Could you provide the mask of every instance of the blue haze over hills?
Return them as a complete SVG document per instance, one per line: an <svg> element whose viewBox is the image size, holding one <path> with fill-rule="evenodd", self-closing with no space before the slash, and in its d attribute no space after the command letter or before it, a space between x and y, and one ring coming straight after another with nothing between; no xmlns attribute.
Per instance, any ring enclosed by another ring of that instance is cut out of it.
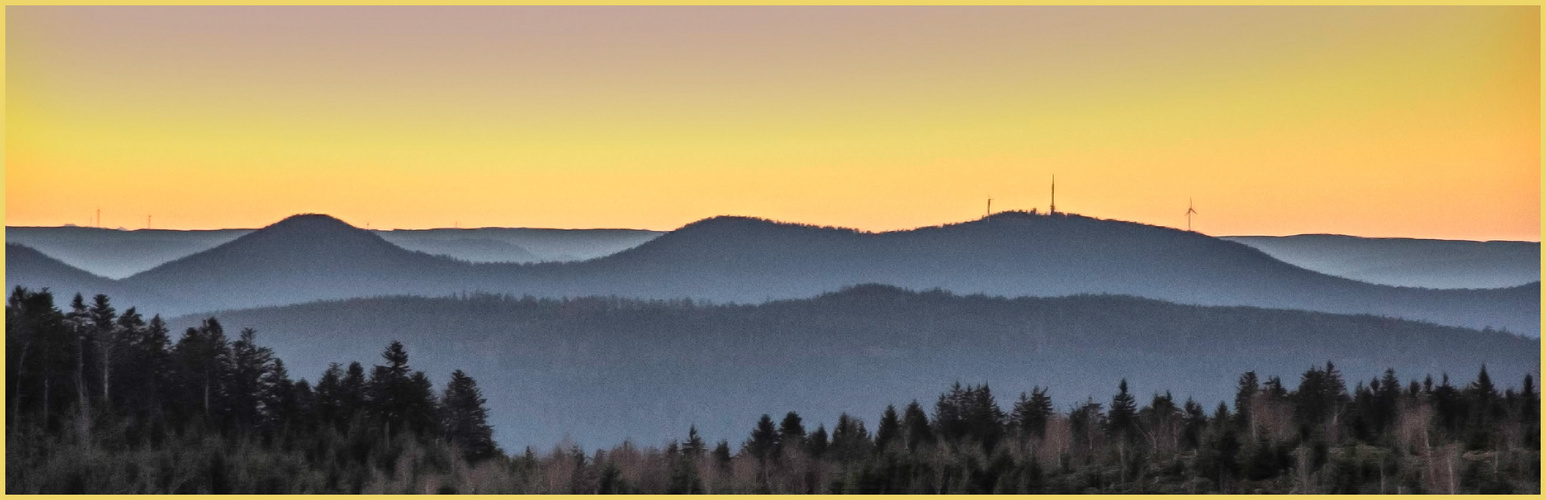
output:
<svg viewBox="0 0 1546 500"><path fill-rule="evenodd" d="M231 239L117 280L90 274L44 252L13 244L7 247L7 286L48 287L58 293L109 293L119 307L178 317L173 326L185 327L214 312L230 328L255 327L297 376L314 379L330 361L376 363L380 348L395 338L407 343L415 365L441 384L451 369L463 368L484 383L500 438L507 446L551 444L566 435L597 446L630 436L654 445L698 422L708 435L735 439L757 414L796 410L829 424L840 411L863 412L917 398L926 403L952 381L985 382L1010 393L1048 385L1062 407L1089 396L1106 400L1118 379L1128 377L1138 392L1169 389L1210 404L1226 398L1240 372L1254 370L1292 382L1310 364L1336 360L1352 383L1395 367L1403 378L1447 372L1468 377L1485 361L1500 381L1515 381L1539 366L1539 280L1511 288L1440 290L1370 284L1292 266L1246 244L1168 228L1078 216L1001 213L978 221L876 234L728 216L702 220L668 233L545 233L534 230L440 230L424 233L365 231L324 215L295 216L260 230L202 236ZM542 253L590 260L546 263L479 263L410 250L415 243L425 250ZM547 297L616 296L542 302L479 292Z"/></svg>
<svg viewBox="0 0 1546 500"><path fill-rule="evenodd" d="M1311 234L1292 236L1224 236L1220 239L1243 243L1290 264L1326 274L1382 285L1434 288L1507 288L1540 280L1540 243L1521 241L1471 241L1394 238L1369 238L1337 235ZM375 230L376 234L402 248L478 263L564 262L593 259L631 248L664 234L657 231L622 229L449 228L416 230ZM216 246L253 231L249 229L196 230L113 230L69 226L61 227L7 227L8 242L28 246L76 268L105 277L119 279Z"/></svg>

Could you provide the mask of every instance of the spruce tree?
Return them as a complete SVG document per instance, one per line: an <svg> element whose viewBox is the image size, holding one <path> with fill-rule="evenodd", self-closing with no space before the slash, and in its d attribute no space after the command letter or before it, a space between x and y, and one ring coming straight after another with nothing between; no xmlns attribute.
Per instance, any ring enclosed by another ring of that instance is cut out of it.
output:
<svg viewBox="0 0 1546 500"><path fill-rule="evenodd" d="M1135 435L1135 419L1137 411L1135 398L1128 391L1127 381L1123 378L1119 384L1119 393L1113 397L1107 419L1107 427L1111 436L1122 441L1129 441Z"/></svg>
<svg viewBox="0 0 1546 500"><path fill-rule="evenodd" d="M359 415L368 411L369 385L362 364L354 360L348 366L340 382L339 388L340 416L346 422L352 421Z"/></svg>
<svg viewBox="0 0 1546 500"><path fill-rule="evenodd" d="M319 379L315 387L316 409L319 422L327 428L331 428L341 433L345 431L345 427L349 416L344 413L344 406L342 381L344 374L343 370L339 363L333 361Z"/></svg>
<svg viewBox="0 0 1546 500"><path fill-rule="evenodd" d="M715 464L723 471L729 471L732 463L732 457L729 445L727 440L722 439L717 443L715 448L712 453Z"/></svg>
<svg viewBox="0 0 1546 500"><path fill-rule="evenodd" d="M760 460L765 460L771 457L777 449L779 441L779 433L769 414L764 414L757 423L743 449L745 453Z"/></svg>
<svg viewBox="0 0 1546 500"><path fill-rule="evenodd" d="M1517 417L1521 427L1521 437L1525 446L1536 449L1540 448L1540 395L1535 385L1535 381L1530 374L1526 374L1522 382L1519 406Z"/></svg>
<svg viewBox="0 0 1546 500"><path fill-rule="evenodd" d="M694 459L701 458L706 451L705 444L698 432L695 425L691 425L688 434L688 438L683 445L682 450L685 455Z"/></svg>
<svg viewBox="0 0 1546 500"><path fill-rule="evenodd" d="M88 442L91 421L92 399L88 388L87 358L93 354L89 349L94 342L93 328L90 327L90 317L82 295L77 293L71 301L71 312L65 314L65 324L73 334L75 343L74 376L73 383L75 390L75 404L77 408L77 428L81 430Z"/></svg>
<svg viewBox="0 0 1546 500"><path fill-rule="evenodd" d="M256 344L256 331L250 328L244 328L239 334L238 339L231 343L232 372L227 393L230 398L230 417L236 426L244 428L256 425L261 421L260 408L266 388L265 375L270 372L273 360L272 349ZM270 385L274 381L266 381Z"/></svg>
<svg viewBox="0 0 1546 500"><path fill-rule="evenodd" d="M841 462L850 462L866 457L873 448L873 443L862 421L844 413L839 416L837 424L832 433L830 447L834 457Z"/></svg>
<svg viewBox="0 0 1546 500"><path fill-rule="evenodd" d="M904 409L902 426L904 430L906 448L910 451L916 451L925 446L931 445L933 441L933 434L928 417L918 402L914 400Z"/></svg>
<svg viewBox="0 0 1546 500"><path fill-rule="evenodd" d="M1182 449L1197 449L1201 444L1204 431L1207 425L1207 417L1202 406L1189 396L1182 408L1182 422L1181 443Z"/></svg>
<svg viewBox="0 0 1546 500"><path fill-rule="evenodd" d="M1252 402L1260 390L1257 376L1254 371L1248 371L1240 377L1237 383L1237 388L1235 398L1235 409L1238 425L1242 428L1250 428L1254 426L1252 410Z"/></svg>
<svg viewBox="0 0 1546 500"><path fill-rule="evenodd" d="M419 399L431 396L421 393L420 383L414 380L408 361L408 354L400 342L392 341L381 355L386 364L374 366L368 385L367 395L371 412L376 422L380 424L385 435L389 437L403 430L419 417Z"/></svg>
<svg viewBox="0 0 1546 500"><path fill-rule="evenodd" d="M99 364L98 369L101 378L100 389L101 401L105 404L111 404L111 383L113 356L120 342L121 335L116 323L116 310L111 306L109 297L104 294L97 294L89 311L89 315L93 330L93 336Z"/></svg>
<svg viewBox="0 0 1546 500"><path fill-rule="evenodd" d="M1492 440L1495 433L1493 428L1501 413L1502 408L1499 395L1484 364L1475 380L1464 389L1465 404L1468 408L1466 446L1471 449L1489 449L1493 445Z"/></svg>
<svg viewBox="0 0 1546 500"><path fill-rule="evenodd" d="M492 428L487 422L486 402L475 380L459 369L452 373L441 400L442 427L447 439L462 450L465 458L471 462L481 461L499 454L492 437Z"/></svg>
<svg viewBox="0 0 1546 500"><path fill-rule="evenodd" d="M875 440L875 444L878 451L884 452L890 447L894 445L899 447L902 446L901 433L902 431L900 419L893 405L887 405L876 431Z"/></svg>
<svg viewBox="0 0 1546 500"><path fill-rule="evenodd" d="M783 450L787 449L793 451L797 451L802 448L806 433L801 417L795 412L791 411L786 414L779 427L779 454L783 454Z"/></svg>
<svg viewBox="0 0 1546 500"><path fill-rule="evenodd" d="M432 382L423 371L415 371L410 378L407 388L406 408L404 413L405 423L409 430L420 436L432 436L441 433L439 400L436 396Z"/></svg>
<svg viewBox="0 0 1546 500"><path fill-rule="evenodd" d="M1012 408L1010 415L1011 427L1022 443L1034 438L1041 438L1041 433L1033 429L1036 425L1036 418L1031 400L1026 393L1022 392ZM1044 420L1040 430L1044 431Z"/></svg>
<svg viewBox="0 0 1546 500"><path fill-rule="evenodd" d="M830 445L828 434L823 424L819 424L817 429L808 435L806 446L807 453L813 458L820 459L824 457Z"/></svg>

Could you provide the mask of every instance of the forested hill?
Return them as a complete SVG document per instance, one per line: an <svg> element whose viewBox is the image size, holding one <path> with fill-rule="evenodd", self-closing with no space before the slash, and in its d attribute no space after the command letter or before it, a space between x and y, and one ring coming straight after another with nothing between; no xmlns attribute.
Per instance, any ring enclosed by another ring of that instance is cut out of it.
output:
<svg viewBox="0 0 1546 500"><path fill-rule="evenodd" d="M309 300L393 294L461 291L471 264L403 249L373 233L324 215L299 215L242 236L224 245L158 266L120 281L131 291L174 299L152 305L154 309L180 312L216 307L247 307L301 302Z"/></svg>
<svg viewBox="0 0 1546 500"><path fill-rule="evenodd" d="M1484 363L1500 382L1539 372L1539 341L1495 331L1472 330L1384 318L1240 307L1187 306L1116 295L1010 299L907 291L887 286L862 286L813 298L752 305L713 305L606 298L542 299L481 295L447 298L375 298L218 313L227 324L253 327L297 373L316 373L337 359L371 359L383 343L400 339L416 355L416 365L433 374L462 368L484 385L498 439L504 444L553 444L568 435L586 446L632 438L645 443L661 442L695 422L706 435L727 435L745 424L734 417L797 408L823 420L930 395L942 381L985 382L1008 394L1047 385L1060 408L1109 391L1111 381L1127 377L1137 395L1167 389L1210 405L1229 398L1239 373L1250 370L1290 378L1312 366L1333 360L1351 381L1367 380L1392 367L1403 379L1474 373ZM202 315L172 320L174 330L196 325Z"/></svg>
<svg viewBox="0 0 1546 500"><path fill-rule="evenodd" d="M1381 286L1320 274L1285 264L1245 245L1169 228L1061 214L1001 213L979 221L878 234L737 217L718 217L694 223L626 251L585 262L534 264L473 264L401 249L378 236L323 215L297 216L219 246L116 282L124 299L170 314L391 294L430 295L475 291L556 296L616 295L624 297L748 302L807 297L860 283L882 283L918 289L938 287L955 292L1016 296L1054 296L1084 293L1119 293L1182 303L1273 307L1347 313L1371 313L1475 328L1494 327L1534 336L1539 334L1539 284L1496 290L1435 290ZM51 287L62 293L69 292L40 272L32 282L8 278L7 286Z"/></svg>

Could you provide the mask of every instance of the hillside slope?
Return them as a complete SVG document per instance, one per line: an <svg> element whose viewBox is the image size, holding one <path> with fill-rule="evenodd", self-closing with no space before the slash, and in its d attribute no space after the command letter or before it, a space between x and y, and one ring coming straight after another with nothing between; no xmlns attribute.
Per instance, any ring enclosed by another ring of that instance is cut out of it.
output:
<svg viewBox="0 0 1546 500"><path fill-rule="evenodd" d="M1107 398L1122 377L1141 399L1156 390L1174 390L1179 400L1192 396L1209 408L1232 397L1236 378L1245 371L1281 376L1291 386L1307 367L1333 361L1351 384L1394 368L1403 381L1447 373L1469 379L1484 362L1500 386L1516 386L1526 373L1539 375L1539 339L1374 317L1235 307L1186 306L1117 295L1010 299L903 290L870 284L808 299L749 305L712 305L599 298L560 300L490 296L362 299L220 313L219 319L230 328L253 327L288 365L292 376L315 379L330 361L379 363L379 350L393 339L405 342L413 364L444 384L445 373L461 368L478 380L488 400L497 436L510 450L533 444L541 450L568 436L587 446L633 438L643 444L660 444L695 423L706 436L743 437L746 416L799 409L807 418L829 422L848 411L874 423L876 409L918 398L926 405L950 382L989 383L1004 402L1035 385L1051 387L1056 406L1063 409L1090 396ZM192 326L201 316L174 319L174 327Z"/></svg>

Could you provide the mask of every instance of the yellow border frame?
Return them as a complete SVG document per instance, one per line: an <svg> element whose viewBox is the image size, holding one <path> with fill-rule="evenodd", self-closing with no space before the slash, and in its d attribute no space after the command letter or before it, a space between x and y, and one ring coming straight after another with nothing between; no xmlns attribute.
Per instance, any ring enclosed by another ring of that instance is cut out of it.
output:
<svg viewBox="0 0 1546 500"><path fill-rule="evenodd" d="M942 5L1173 5L1173 3L1150 0L1107 2L1083 0L1061 1L1027 1L981 0L966 2L948 2L913 0L894 0L890 1L860 0L844 2L801 0L729 1L697 0L677 0L669 2L630 0L600 2L565 0L541 2L521 2L478 0L463 0L453 5L769 5ZM85 0L74 2L6 2L4 6L89 5L426 5L426 2L395 0L372 1L352 0L321 1L317 0L287 0L246 2L226 0L198 1L180 0L160 1L152 4L123 0ZM1359 2L1295 1L1242 1L1194 0L1183 5L1296 5L1313 6L1368 5L1412 6L1425 5L1468 5L1463 3L1424 0L1403 2L1386 0ZM0 36L0 95L5 95L5 38ZM1546 2L1505 0L1485 2L1485 5L1543 6ZM4 172L5 122L0 118L0 172ZM384 497L387 495L314 495L332 498ZM191 495L195 497L223 498L232 497L261 497L256 495ZM5 10L0 10L0 34L4 33ZM4 431L4 409L0 407L0 432ZM629 495L640 498L673 497L668 495ZM0 116L5 116L5 98L0 97ZM1341 495L1304 495L1308 498L1337 497ZM1095 495L1096 498L1123 498L1119 495ZM126 495L92 495L92 497L130 497ZM1046 495L1052 497L1083 498L1072 495ZM4 218L5 206L0 202L0 219ZM1542 128L1542 144L1546 144L1546 128ZM920 495L891 495L890 497L924 497ZM554 495L558 497L583 498L579 495ZM470 495L475 498L489 498L495 495ZM1546 65L1546 50L1542 50L1544 67ZM5 180L0 176L0 189L4 188ZM1546 232L1546 222L1542 222L1542 232ZM0 243L4 243L4 235L0 232ZM4 256L4 249L0 247L0 257ZM1539 9L1537 13L1546 13L1546 9ZM4 346L0 344L0 353L4 353ZM54 495L41 495L50 499ZM5 195L0 191L0 201ZM776 497L795 495L770 495ZM1546 188L1546 179L1541 187Z"/></svg>

